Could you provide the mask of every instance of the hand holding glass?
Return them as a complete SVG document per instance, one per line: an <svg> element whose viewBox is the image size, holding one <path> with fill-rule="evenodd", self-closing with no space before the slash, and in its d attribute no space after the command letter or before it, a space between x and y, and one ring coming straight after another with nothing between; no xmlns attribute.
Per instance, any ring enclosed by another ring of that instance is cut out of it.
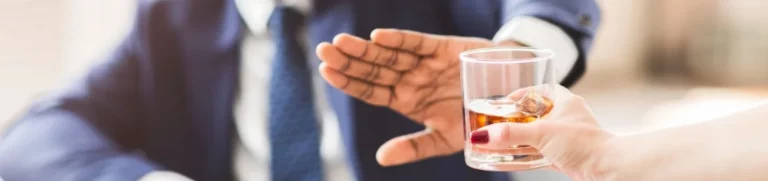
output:
<svg viewBox="0 0 768 181"><path fill-rule="evenodd" d="M507 122L521 124L533 122L547 115L553 109L554 89L557 84L554 78L553 52L549 50L520 48L506 48L502 47L471 50L460 54L461 64L462 86L464 106L465 135L468 139L471 132L485 126L497 123ZM467 165L473 168L490 171L508 171L533 169L548 166L552 164L534 148L526 145L517 145L504 149L487 148L481 145L473 145L470 140L466 139L464 152Z"/></svg>

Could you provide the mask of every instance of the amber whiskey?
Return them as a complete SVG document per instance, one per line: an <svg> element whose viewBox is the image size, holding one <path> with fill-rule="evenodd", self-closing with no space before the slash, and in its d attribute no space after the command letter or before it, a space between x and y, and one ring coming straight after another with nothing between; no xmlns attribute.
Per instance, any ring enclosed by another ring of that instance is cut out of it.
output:
<svg viewBox="0 0 768 181"><path fill-rule="evenodd" d="M505 97L498 99L479 99L471 101L467 106L468 117L470 126L470 131L474 131L485 126L497 123L509 122L518 123L528 123L533 122L549 114L554 107L553 102L550 98L545 97L538 94L528 94L519 99ZM510 148L505 150L487 149L479 145L471 146L472 153L487 154L496 154L509 155L513 157L516 162L523 162L542 159L543 157L535 148L524 145L515 145Z"/></svg>
<svg viewBox="0 0 768 181"><path fill-rule="evenodd" d="M554 106L552 100L546 97L535 94L529 94L516 101L509 98L493 99L480 99L472 101L468 106L468 115L471 132L485 126L497 123L507 122L522 123L526 123L533 122L544 116L548 115Z"/></svg>

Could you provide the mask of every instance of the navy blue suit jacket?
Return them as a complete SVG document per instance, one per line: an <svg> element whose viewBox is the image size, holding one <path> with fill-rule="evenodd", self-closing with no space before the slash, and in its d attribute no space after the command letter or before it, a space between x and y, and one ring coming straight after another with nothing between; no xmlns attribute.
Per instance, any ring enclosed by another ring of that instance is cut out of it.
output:
<svg viewBox="0 0 768 181"><path fill-rule="evenodd" d="M152 171L161 170L172 170L197 180L232 180L233 105L238 90L240 43L245 29L232 0L141 0L132 30L119 47L99 64L91 68L82 78L39 102L8 132L0 146L0 176L8 180L66 181L71 180L135 180ZM576 81L584 69L584 58L600 18L598 9L593 0L522 0L505 2L500 0L316 0L310 26L311 45L331 40L334 35L344 32L365 37L375 28L399 28L431 33L491 38L504 22L515 16L535 16L559 25L575 40L581 56L574 69L563 84L569 85ZM468 180L481 181L505 179L504 174L472 170L465 165L461 154L385 169L377 164L374 157L377 147L392 137L421 130L421 126L388 109L369 105L349 97L328 86L328 96L339 118L346 149L356 177L362 181L416 180L421 181Z"/></svg>

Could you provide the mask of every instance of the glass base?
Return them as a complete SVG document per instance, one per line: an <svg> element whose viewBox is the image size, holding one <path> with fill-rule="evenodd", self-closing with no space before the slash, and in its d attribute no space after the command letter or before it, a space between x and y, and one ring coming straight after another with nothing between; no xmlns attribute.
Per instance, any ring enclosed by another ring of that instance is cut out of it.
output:
<svg viewBox="0 0 768 181"><path fill-rule="evenodd" d="M493 171L518 171L536 169L546 167L552 164L540 154L530 154L508 153L465 153L465 161L468 166L478 170Z"/></svg>

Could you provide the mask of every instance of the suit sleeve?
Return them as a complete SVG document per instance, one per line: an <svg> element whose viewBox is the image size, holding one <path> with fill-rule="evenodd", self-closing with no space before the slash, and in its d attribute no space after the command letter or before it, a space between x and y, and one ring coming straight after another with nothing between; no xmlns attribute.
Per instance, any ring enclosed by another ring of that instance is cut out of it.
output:
<svg viewBox="0 0 768 181"><path fill-rule="evenodd" d="M503 0L502 24L509 22L518 17L534 17L546 21L555 25L564 31L574 43L578 51L577 58L570 71L560 84L567 87L572 85L584 74L586 67L586 59L590 50L594 37L601 20L601 12L595 0Z"/></svg>
<svg viewBox="0 0 768 181"><path fill-rule="evenodd" d="M82 180L135 181L151 171L158 170L159 166L138 154L141 120L139 85L139 67L137 50L142 38L139 32L146 27L141 27L147 16L143 11L148 8L140 8L139 15L131 33L115 50L112 54L99 63L89 69L87 73L77 80L33 105L29 112L14 124L0 142L0 175L6 180L41 180L78 181Z"/></svg>

